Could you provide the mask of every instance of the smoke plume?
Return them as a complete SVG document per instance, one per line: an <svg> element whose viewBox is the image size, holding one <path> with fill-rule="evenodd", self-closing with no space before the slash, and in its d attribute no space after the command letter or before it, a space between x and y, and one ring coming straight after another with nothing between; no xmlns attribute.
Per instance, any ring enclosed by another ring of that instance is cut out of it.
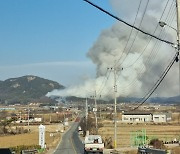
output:
<svg viewBox="0 0 180 154"><path fill-rule="evenodd" d="M47 94L47 96L53 95L68 96L87 97L91 95L96 91L97 95L102 95L103 98L111 98L113 95L114 87L114 77L113 68L116 67L117 77L117 96L127 96L131 97L136 96L140 97L144 95L153 85L157 81L164 70L174 55L173 48L165 43L157 42L149 37L135 30L131 31L131 28L119 22L115 22L111 28L102 31L96 41L88 51L87 55L92 61L96 66L96 79L89 79L80 85L69 87L64 90L56 90ZM165 2L163 3L153 1L152 3L149 3L148 9L141 25L141 29L152 34L158 23L159 18L161 14L165 4ZM115 11L117 15L128 21L132 24L134 20L138 5L137 1L132 2L125 0L117 1L119 0L110 0L111 4ZM177 74L177 69L178 65L176 63L170 73L176 74L172 76L172 74L168 75L160 88L155 92L162 96L170 95L177 95L177 86L176 81L178 81ZM135 24L137 27L140 23L140 19L142 18L142 14L145 4L142 3L139 15ZM164 31L165 39L171 41L175 41L174 37L172 37L170 33ZM159 36L162 27L158 27L156 32L154 35ZM130 33L131 37L129 38Z"/></svg>

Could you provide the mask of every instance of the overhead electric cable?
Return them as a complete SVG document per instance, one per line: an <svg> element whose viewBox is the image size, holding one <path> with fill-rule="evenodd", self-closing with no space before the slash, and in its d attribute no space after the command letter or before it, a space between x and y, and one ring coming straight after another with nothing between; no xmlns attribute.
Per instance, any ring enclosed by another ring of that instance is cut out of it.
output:
<svg viewBox="0 0 180 154"><path fill-rule="evenodd" d="M126 53L126 55L120 65L122 65L122 63L123 63L130 52L136 40L139 33L139 31L136 31L136 33L131 44L129 49ZM149 4L149 0L147 0L147 2L144 10L142 16L138 29L139 27L140 29L143 22L143 20L145 16L145 14L147 10ZM117 64L119 60L120 62L120 59L118 59ZM133 24L133 26L134 26L134 25ZM133 28L132 27L132 29L133 29ZM151 38L152 38L152 37L151 36Z"/></svg>
<svg viewBox="0 0 180 154"><path fill-rule="evenodd" d="M139 31L146 35L150 36L158 40L166 43L172 45L173 45L175 44L169 41L165 40L164 40L160 38L158 38L158 37L148 33L130 24L116 16L112 14L98 6L87 0L82 0L84 1L95 7L108 15L121 22Z"/></svg>
<svg viewBox="0 0 180 154"><path fill-rule="evenodd" d="M122 67L125 69L130 67L134 65L139 59L143 54L147 48L150 43L152 39L152 38L151 36L148 42L141 53L138 57L133 63L128 66ZM159 20L160 22L161 20L168 5L169 1L170 0L167 0L165 7L163 11ZM159 27L159 22L156 26L156 27L152 35L155 35L156 32L158 27ZM171 8L169 9L169 13L172 9L173 10L172 8L171 10L173 2L171 5ZM161 31L158 37L159 38L161 34ZM124 62L125 61L121 62L120 66L123 62ZM161 30L162 32L162 29Z"/></svg>
<svg viewBox="0 0 180 154"><path fill-rule="evenodd" d="M177 58L179 54L178 51L173 58L173 59L167 67L160 78L152 88L145 96L140 102L136 102L141 104L138 105L138 106L133 109L134 110L135 110L145 103L146 101L153 93L158 87L161 83L169 71L173 65L175 61L177 61L178 58Z"/></svg>
<svg viewBox="0 0 180 154"><path fill-rule="evenodd" d="M159 51L159 49L161 46L162 42L160 42L156 40L155 44L152 50L151 51L150 56L147 57L145 61L146 64L150 63L151 59L151 57L154 55L152 54L156 54L153 56L157 55L157 51ZM169 10L168 16L166 17L166 21L169 20L169 23L173 23L172 22L174 18L175 17L171 18L171 22L168 18L170 18L170 15L173 10L172 8L173 4L172 2L170 9ZM128 87L134 85L136 81L138 81L136 76L135 80L134 80L127 86L125 87ZM162 34L164 39L167 34L166 33L162 33L163 32L162 30L164 29L161 29L161 31L159 35L158 36L158 37L162 36ZM143 65L138 74L138 78L139 78L141 73L140 72L142 72L144 68L144 67ZM160 17L161 20L163 13ZM164 14L165 8L163 12ZM153 59L154 60L155 60L154 56ZM146 69L150 69L148 68L146 67ZM126 67L122 67L125 68L126 70ZM166 8L168 6L164 7ZM140 58L140 57L141 56L137 57ZM153 66L149 67L152 68L152 67ZM124 87L123 90L125 89ZM167 21L166 23L168 23ZM147 72L149 72L148 70Z"/></svg>
<svg viewBox="0 0 180 154"><path fill-rule="evenodd" d="M136 27L129 24L123 21L119 18L113 15L99 7L95 5L90 2L91 3L90 4L104 12L114 18L120 21L133 28L140 31L141 32L150 36L154 38L156 38L156 39L169 44L174 45L174 43L167 41L157 37L158 36L151 35L153 34L148 34L148 33L141 30ZM90 1L84 0L87 2L88 2Z"/></svg>
<svg viewBox="0 0 180 154"><path fill-rule="evenodd" d="M107 72L106 72L107 76L108 77L104 78L104 81L103 81L101 86L98 91L97 94L98 95L100 96L101 95L103 90L104 90L105 86L106 85L110 75L111 71L106 70L108 71ZM108 74L107 73L108 72L110 73Z"/></svg>
<svg viewBox="0 0 180 154"><path fill-rule="evenodd" d="M105 74L105 75L103 75L104 78L103 79L101 85L97 91L96 94L97 92L97 96L99 92L104 85L104 83L107 78L106 76L107 76L108 70L107 70ZM101 76L100 76L97 78L102 77L103 76Z"/></svg>
<svg viewBox="0 0 180 154"><path fill-rule="evenodd" d="M124 48L121 54L121 55L118 60L115 65L119 62L118 61L120 61L123 55L127 48L129 42L132 34L133 33L133 29L131 26L131 30L130 33L128 37L128 39ZM135 25L137 17L138 17L139 12L142 1L143 0L140 0L140 1L137 11L134 21L133 26Z"/></svg>

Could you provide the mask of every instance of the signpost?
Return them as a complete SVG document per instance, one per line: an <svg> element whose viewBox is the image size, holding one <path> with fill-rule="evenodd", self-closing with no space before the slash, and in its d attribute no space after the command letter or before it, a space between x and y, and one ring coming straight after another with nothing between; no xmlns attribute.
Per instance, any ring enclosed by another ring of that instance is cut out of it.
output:
<svg viewBox="0 0 180 154"><path fill-rule="evenodd" d="M42 147L40 148L45 148L45 126L42 125L42 123L39 127L39 145Z"/></svg>

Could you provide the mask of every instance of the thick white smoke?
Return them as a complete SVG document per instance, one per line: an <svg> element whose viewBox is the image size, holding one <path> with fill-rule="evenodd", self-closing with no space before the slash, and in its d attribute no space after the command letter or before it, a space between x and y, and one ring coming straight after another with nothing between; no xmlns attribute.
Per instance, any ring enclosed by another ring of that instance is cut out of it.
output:
<svg viewBox="0 0 180 154"><path fill-rule="evenodd" d="M168 64L174 54L172 51L172 47L163 43L162 47L161 44L158 45L159 49L157 50L152 50L157 40L153 39L148 45L150 38L139 32L137 36L137 31L133 30L130 38L128 38L131 32L131 28L119 22L117 22L110 28L102 31L96 42L93 45L88 52L87 55L93 62L96 66L96 79L90 79L84 82L83 84L72 87L70 87L60 91L56 90L47 94L48 96L53 95L68 96L87 97L93 94L89 92L93 92L96 90L97 94L101 94L104 98L108 98L113 96L113 91L114 77L113 72L108 71L107 68L112 68L116 63L117 77L117 91L118 96L143 96L153 85L159 78L161 74L165 68ZM149 6L141 28L149 33L153 32L158 22L159 14L163 11L159 8L164 8L164 3L160 3L153 1ZM118 14L131 23L138 6L138 2L129 3L132 1L122 0L111 0L111 4ZM165 95L167 94L174 95L177 90L177 87L173 87L165 90L161 88L161 90L157 93ZM170 79L166 82L165 87L169 85L172 78L167 77ZM168 35L167 39L172 41L172 38ZM159 29L155 35L158 35L160 31L160 27ZM127 39L129 39L128 45L126 46ZM141 11L143 11L143 9L143 3ZM136 38L135 43L134 40L135 36ZM173 68L176 69L177 65ZM108 80L105 79L109 76ZM174 81L176 78L174 75ZM134 45L131 47L132 43ZM103 85L106 83L104 87Z"/></svg>

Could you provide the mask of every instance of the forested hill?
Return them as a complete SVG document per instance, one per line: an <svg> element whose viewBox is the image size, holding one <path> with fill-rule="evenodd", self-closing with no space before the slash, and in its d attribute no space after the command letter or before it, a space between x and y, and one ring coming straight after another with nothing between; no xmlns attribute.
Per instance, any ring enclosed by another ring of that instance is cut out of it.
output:
<svg viewBox="0 0 180 154"><path fill-rule="evenodd" d="M2 103L6 103L10 104L15 103L27 103L27 102L35 100L45 96L47 93L55 89L64 89L64 86L54 81L49 80L41 78L36 76L31 75L27 75L29 76L25 76L16 78L11 78L4 81L0 81L0 102Z"/></svg>

